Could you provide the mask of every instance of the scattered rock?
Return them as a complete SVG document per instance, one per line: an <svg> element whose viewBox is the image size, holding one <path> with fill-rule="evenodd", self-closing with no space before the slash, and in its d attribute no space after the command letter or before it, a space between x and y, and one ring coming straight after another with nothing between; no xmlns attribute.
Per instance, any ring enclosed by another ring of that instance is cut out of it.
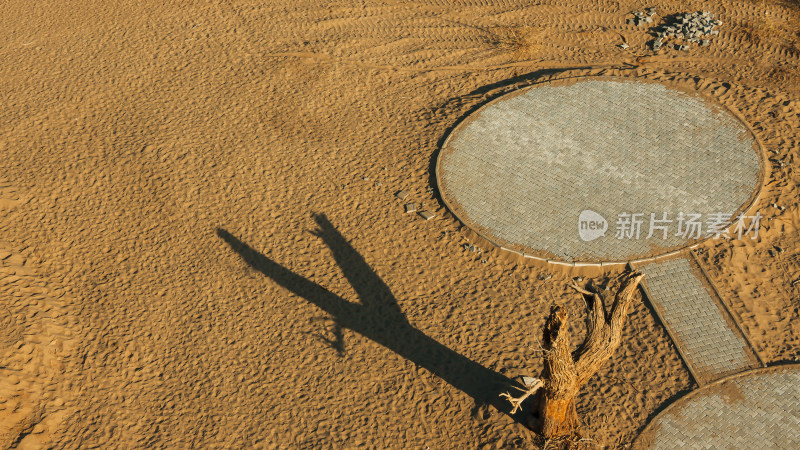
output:
<svg viewBox="0 0 800 450"><path fill-rule="evenodd" d="M435 215L434 213L430 211L424 210L425 211L420 211L418 214L424 219L427 221L432 219L436 216Z"/></svg>
<svg viewBox="0 0 800 450"><path fill-rule="evenodd" d="M464 249L473 252L481 253L482 251L480 248L474 245L465 243L462 247Z"/></svg>
<svg viewBox="0 0 800 450"><path fill-rule="evenodd" d="M414 203L406 203L405 206L405 212L408 213L412 213L417 211L417 205Z"/></svg>
<svg viewBox="0 0 800 450"><path fill-rule="evenodd" d="M397 192L396 191L395 196L401 200L405 200L408 196L408 194L406 191L402 190L401 190Z"/></svg>
<svg viewBox="0 0 800 450"><path fill-rule="evenodd" d="M656 14L656 10L653 6L645 9L645 11L635 11L631 14L635 17L627 19L626 23L630 25L641 26L654 22L652 17Z"/></svg>
<svg viewBox="0 0 800 450"><path fill-rule="evenodd" d="M653 41L652 47L654 51L658 51L661 47L663 43L663 38L660 38L660 37Z"/></svg>

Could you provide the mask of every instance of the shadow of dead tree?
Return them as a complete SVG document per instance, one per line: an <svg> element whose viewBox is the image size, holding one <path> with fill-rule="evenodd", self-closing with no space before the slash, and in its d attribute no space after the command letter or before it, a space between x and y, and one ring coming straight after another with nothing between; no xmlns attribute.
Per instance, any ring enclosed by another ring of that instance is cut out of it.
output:
<svg viewBox="0 0 800 450"><path fill-rule="evenodd" d="M386 284L371 268L364 259L332 225L324 214L314 214L314 219L319 227L311 233L324 241L331 251L335 260L358 295L359 303L350 302L319 285L287 269L241 241L224 229L217 229L217 235L223 240L250 266L286 289L301 297L330 315L335 323L335 340L327 340L328 345L340 352L344 349L341 330L346 329L354 331L391 350L400 356L427 370L474 399L476 405L471 412L475 415L481 406L487 405L523 424L521 413L512 414L509 403L499 396L511 386L521 386L510 379L477 363L438 342L410 324L400 308L396 299Z"/></svg>

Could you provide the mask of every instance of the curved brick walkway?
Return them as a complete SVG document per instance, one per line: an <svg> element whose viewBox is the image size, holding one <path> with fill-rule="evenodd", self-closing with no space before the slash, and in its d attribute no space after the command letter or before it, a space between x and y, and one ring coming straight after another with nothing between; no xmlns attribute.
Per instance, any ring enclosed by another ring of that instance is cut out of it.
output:
<svg viewBox="0 0 800 450"><path fill-rule="evenodd" d="M756 142L747 127L726 110L698 96L659 84L619 79L587 78L572 84L546 83L496 100L470 116L447 139L437 162L437 175L443 199L460 221L499 245L525 253L566 261L626 261L683 246L694 240L677 234L676 223L664 238L662 231L647 239L651 213L674 221L680 213L700 213L703 221L715 213L735 214L751 197L757 187L760 168ZM579 237L578 220L583 210L592 210L606 219L608 226L606 235L587 242ZM616 238L616 222L621 213L641 214L643 222L636 237Z"/></svg>
<svg viewBox="0 0 800 450"><path fill-rule="evenodd" d="M681 399L662 412L647 427L634 444L633 448L675 449L800 449L800 366L792 365L751 371L722 380L704 387Z"/></svg>

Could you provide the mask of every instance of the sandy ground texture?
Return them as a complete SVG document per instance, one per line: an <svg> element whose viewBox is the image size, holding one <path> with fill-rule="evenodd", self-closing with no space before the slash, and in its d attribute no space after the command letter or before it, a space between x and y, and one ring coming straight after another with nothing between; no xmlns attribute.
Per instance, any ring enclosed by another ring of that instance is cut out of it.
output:
<svg viewBox="0 0 800 450"><path fill-rule="evenodd" d="M251 0L95 2L7 0L0 15L0 359L0 446L79 448L107 447L456 448L531 448L542 443L505 413L496 395L513 376L539 374L542 360L536 339L552 302L562 302L579 319L584 303L567 287L573 275L521 264L491 249L469 250L470 236L444 209L436 193L431 168L442 139L460 118L496 96L550 77L581 75L629 76L696 86L743 115L770 154L760 204L766 227L757 241L709 241L699 252L711 276L764 359L771 363L800 360L800 252L797 160L800 156L800 11L796 2L487 1L255 1ZM616 356L581 390L578 406L587 445L625 447L663 406L696 387L676 350L649 308L638 299ZM725 22L710 47L653 54L644 47L652 35L625 22L631 11L653 5L663 15L708 9ZM437 215L430 222L406 213L394 193L401 189ZM576 345L583 325L575 319Z"/></svg>

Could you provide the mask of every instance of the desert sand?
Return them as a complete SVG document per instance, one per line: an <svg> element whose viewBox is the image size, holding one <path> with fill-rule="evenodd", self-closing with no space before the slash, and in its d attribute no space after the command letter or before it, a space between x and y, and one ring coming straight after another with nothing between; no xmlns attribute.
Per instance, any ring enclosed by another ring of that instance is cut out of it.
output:
<svg viewBox="0 0 800 450"><path fill-rule="evenodd" d="M800 147L800 5L795 1L417 1L242 1L36 2L9 0L0 13L0 409L0 446L26 448L197 448L536 448L544 443L497 408L491 386L518 375L538 375L543 363L537 339L551 304L558 301L582 318L584 303L567 287L576 273L524 264L476 241L442 205L431 170L441 142L459 119L493 98L548 77L600 75L662 80L714 92L718 101L741 114L771 156L759 208L766 219L759 240L705 242L698 252L712 279L766 363L800 362L800 212L797 165ZM625 448L661 409L696 387L670 339L646 303L638 299L630 316L619 351L581 391L578 402L586 445ZM709 47L651 52L647 29L625 24L630 12L654 5L661 16L687 11L710 10L725 23ZM437 215L428 221L404 212L399 189ZM583 331L576 319L576 344Z"/></svg>

